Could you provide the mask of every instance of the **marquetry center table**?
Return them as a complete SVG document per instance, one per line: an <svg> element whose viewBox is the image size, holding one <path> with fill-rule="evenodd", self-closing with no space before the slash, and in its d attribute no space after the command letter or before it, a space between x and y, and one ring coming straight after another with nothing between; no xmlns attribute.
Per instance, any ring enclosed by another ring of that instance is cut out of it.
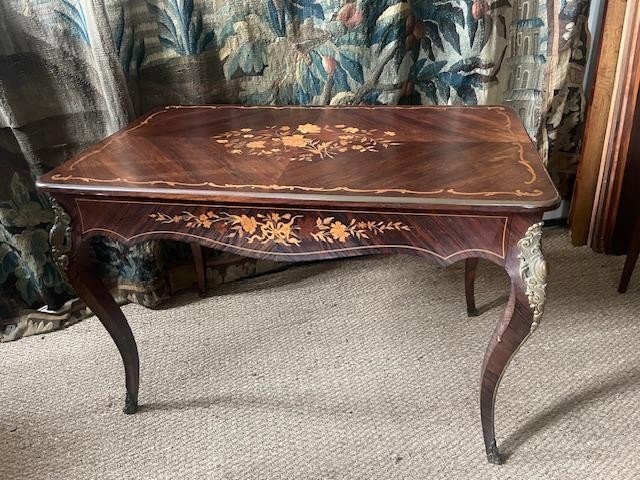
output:
<svg viewBox="0 0 640 480"><path fill-rule="evenodd" d="M146 240L172 239L255 258L289 262L339 258L370 254L413 254L446 265L465 259L465 282L468 314L476 314L473 291L478 258L484 258L505 268L511 282L511 296L488 344L481 372L481 420L488 461L501 464L494 431L494 402L499 382L512 356L540 322L545 302L546 264L540 248L542 212L557 207L559 196L515 111L501 106L473 107L377 106L337 107L250 107L206 105L202 106L167 106L153 111L40 178L37 186L53 196L57 215L50 237L54 257L74 288L109 332L123 359L126 383L125 413L134 413L138 407L139 363L136 343L126 318L91 266L92 258L87 240L99 234L129 245Z"/></svg>

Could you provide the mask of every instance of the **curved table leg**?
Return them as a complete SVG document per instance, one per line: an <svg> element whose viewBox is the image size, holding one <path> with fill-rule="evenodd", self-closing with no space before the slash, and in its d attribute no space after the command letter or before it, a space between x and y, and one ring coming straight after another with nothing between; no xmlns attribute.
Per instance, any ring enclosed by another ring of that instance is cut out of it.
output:
<svg viewBox="0 0 640 480"><path fill-rule="evenodd" d="M70 282L79 296L99 319L110 335L117 347L122 358L125 370L126 392L125 405L123 411L127 414L132 414L136 412L138 405L139 377L139 360L137 346L133 334L125 317L120 308L106 287L91 267L89 245L85 242L77 247L70 259L67 274Z"/></svg>
<svg viewBox="0 0 640 480"><path fill-rule="evenodd" d="M467 313L469 317L473 317L478 316L478 311L475 302L475 292L474 290L475 280L479 259L477 258L467 258L465 261L465 293L467 308Z"/></svg>
<svg viewBox="0 0 640 480"><path fill-rule="evenodd" d="M495 398L500 381L511 359L526 339L536 328L541 318L544 307L546 283L546 264L540 248L541 222L529 228L523 238L514 246L505 266L511 281L511 293L502 319L498 324L489 343L483 364L481 382L481 418L487 458L490 463L501 464L502 460L496 444L494 420Z"/></svg>
<svg viewBox="0 0 640 480"><path fill-rule="evenodd" d="M200 244L195 243L191 243L191 249L194 260L197 278L198 292L200 297L205 297L207 293L206 265L204 249Z"/></svg>
<svg viewBox="0 0 640 480"><path fill-rule="evenodd" d="M634 268L640 255L640 218L638 218L634 230L629 248L629 251L624 265L623 272L620 279L618 290L619 293L624 293L627 291Z"/></svg>

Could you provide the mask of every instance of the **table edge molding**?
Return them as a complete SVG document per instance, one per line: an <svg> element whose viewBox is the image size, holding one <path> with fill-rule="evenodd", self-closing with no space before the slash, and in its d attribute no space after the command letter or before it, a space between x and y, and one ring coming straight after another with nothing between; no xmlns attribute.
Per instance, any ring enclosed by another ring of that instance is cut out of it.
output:
<svg viewBox="0 0 640 480"><path fill-rule="evenodd" d="M71 174L55 173L49 177L52 182L65 182L74 181L86 184L115 184L122 183L134 186L160 186L189 188L199 188L206 187L221 190L229 189L237 191L242 190L253 191L257 190L281 192L293 192L332 193L340 192L358 194L371 194L375 195L396 194L419 197L446 194L463 197L483 197L514 196L518 198L535 198L543 195L544 191L539 188L524 190L520 188L509 191L460 191L453 187L446 187L424 191L407 189L398 187L365 189L346 186L326 187L317 187L298 185L261 184L238 184L228 183L220 184L212 181L192 182L185 182L166 180L134 180L120 177L108 178L97 178ZM538 176L529 160L525 159L524 148L521 142L511 142L511 145L518 148L519 159L517 163L523 167L530 177L523 185L531 185L536 182ZM74 170L75 166L86 158L102 151L118 137L114 137L99 149L88 153L75 160L69 167L69 171ZM144 122L131 128L138 128L146 123ZM50 188L55 187L57 183L46 185Z"/></svg>

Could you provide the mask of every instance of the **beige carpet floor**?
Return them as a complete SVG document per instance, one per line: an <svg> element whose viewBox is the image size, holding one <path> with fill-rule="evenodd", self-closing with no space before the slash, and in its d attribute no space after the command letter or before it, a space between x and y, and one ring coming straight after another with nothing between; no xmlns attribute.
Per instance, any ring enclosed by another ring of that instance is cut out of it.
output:
<svg viewBox="0 0 640 480"><path fill-rule="evenodd" d="M202 300L191 292L180 295L165 309L154 312L132 304L124 308L138 340L142 363L141 412L133 417L121 414L123 390L120 361L112 343L95 318L59 332L0 345L0 479L461 479L640 479L640 279L636 276L626 296L615 293L623 259L596 255L588 249L571 248L564 230L547 230L545 247L552 269L545 323L518 353L504 377L497 401L497 441L508 458L504 467L485 463L478 410L479 372L485 346L507 296L506 274L483 261L477 284L478 301L484 314L477 318L465 318L461 264L444 270L412 257L374 257L294 267L286 271L228 285Z"/></svg>

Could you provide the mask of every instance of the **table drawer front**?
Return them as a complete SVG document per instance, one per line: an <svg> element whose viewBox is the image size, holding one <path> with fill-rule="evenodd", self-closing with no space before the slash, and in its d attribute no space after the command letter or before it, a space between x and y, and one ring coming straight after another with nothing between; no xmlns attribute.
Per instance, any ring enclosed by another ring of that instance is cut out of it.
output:
<svg viewBox="0 0 640 480"><path fill-rule="evenodd" d="M299 256L316 258L387 252L396 250L400 253L414 253L431 255L446 263L462 256L478 256L504 259L508 218L503 216L377 212L362 210L330 210L294 209L139 202L130 202L77 199L83 236L105 234L129 244L149 238L171 238L187 241L198 241L220 249L242 254L267 258L282 258Z"/></svg>

